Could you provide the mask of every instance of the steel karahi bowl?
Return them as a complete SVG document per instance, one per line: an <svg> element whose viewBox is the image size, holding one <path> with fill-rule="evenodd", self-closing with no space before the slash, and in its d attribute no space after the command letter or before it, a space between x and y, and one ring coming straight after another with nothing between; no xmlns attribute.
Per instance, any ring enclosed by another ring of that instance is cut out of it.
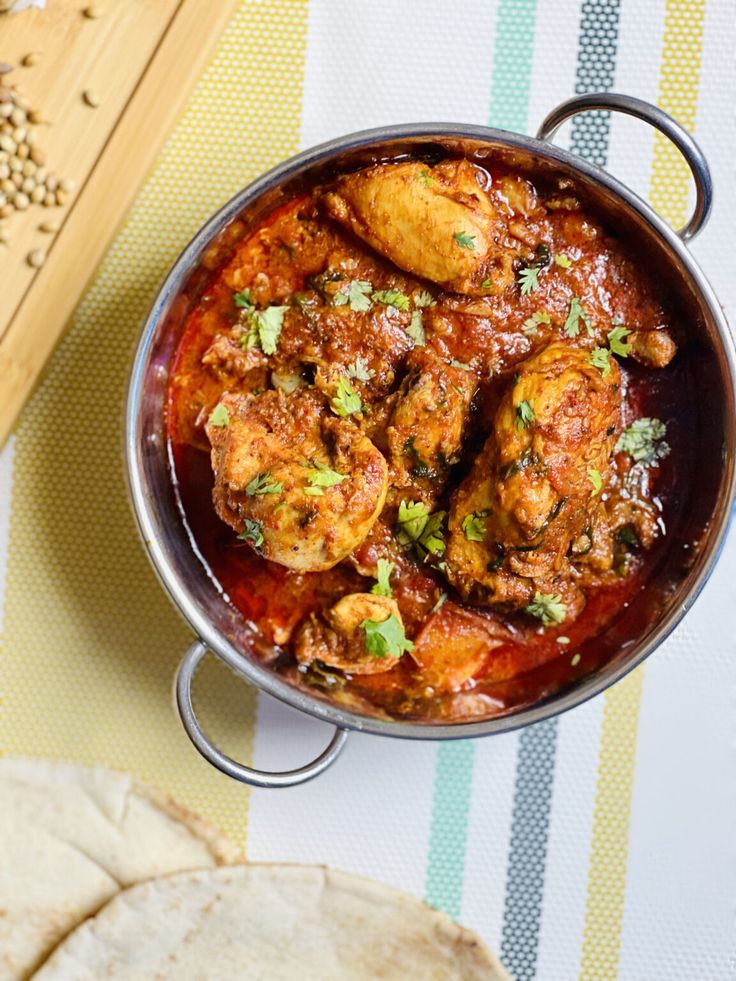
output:
<svg viewBox="0 0 736 981"><path fill-rule="evenodd" d="M490 735L533 724L562 712L609 688L657 648L688 611L712 571L724 539L735 489L736 414L734 410L736 359L730 331L715 295L684 243L693 238L706 222L711 204L710 169L694 141L676 122L655 107L625 95L599 94L573 98L553 111L542 124L536 139L485 127L444 123L398 125L351 134L296 155L244 188L202 227L179 257L162 286L144 327L132 368L126 419L127 466L133 504L147 552L167 592L198 638L184 656L176 681L177 703L184 727L195 746L209 762L233 778L258 786L283 787L300 783L321 773L340 754L349 730L414 739L450 739ZM383 719L347 710L292 685L254 655L266 643L227 600L201 560L178 509L164 425L164 411L169 367L207 251L222 240L233 220L254 222L298 189L337 172L404 154L435 150L469 154L480 162L489 155L538 174L569 178L607 223L635 246L674 299L689 336L687 350L697 396L697 434L693 465L698 477L663 556L638 599L597 641L607 652L595 670L534 704L483 721L435 724ZM336 727L330 743L317 759L296 770L279 773L261 772L229 758L213 745L201 729L192 708L191 683L196 667L208 649L251 683L288 704ZM634 193L609 174L548 142L562 122L576 113L598 109L619 111L648 121L676 144L690 166L697 190L694 215L683 229L676 233Z"/></svg>

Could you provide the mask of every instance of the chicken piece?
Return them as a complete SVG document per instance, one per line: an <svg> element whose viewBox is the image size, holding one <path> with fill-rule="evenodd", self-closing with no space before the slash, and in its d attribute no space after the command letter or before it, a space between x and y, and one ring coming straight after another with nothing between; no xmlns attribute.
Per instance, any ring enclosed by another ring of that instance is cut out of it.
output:
<svg viewBox="0 0 736 981"><path fill-rule="evenodd" d="M366 622L383 623L394 617L403 637L403 622L396 602L393 598L367 593L353 593L343 597L323 615L312 613L299 630L294 643L294 653L299 663L307 666L316 661L328 666L356 675L381 673L389 670L397 664L403 652L399 651L395 654L370 652L366 646L367 633L363 626Z"/></svg>
<svg viewBox="0 0 736 981"><path fill-rule="evenodd" d="M494 289L502 290L515 279L512 264L516 253L497 244L506 236L505 219L499 215L483 185L486 174L467 160L446 161L432 168L418 162L377 165L340 178L323 198L329 215L348 227L377 251L402 269L440 284L447 290L474 295L486 295L489 287L482 287L483 280L490 280Z"/></svg>
<svg viewBox="0 0 736 981"><path fill-rule="evenodd" d="M513 384L504 394L496 414L493 431L471 471L453 496L448 525L449 539L445 557L449 577L464 597L486 604L526 605L536 590L560 592L559 577L569 570L567 552L591 525L599 500L598 477L605 486L620 425L620 372L613 357L606 376L590 362L590 352L558 341L520 365Z"/></svg>
<svg viewBox="0 0 736 981"><path fill-rule="evenodd" d="M384 505L387 488L387 465L383 456L353 422L330 414L323 396L313 390L299 390L289 395L272 389L258 396L226 394L205 426L212 447L211 456L215 480L213 499L218 515L266 558L299 571L319 571L331 568L347 556L366 537Z"/></svg>
<svg viewBox="0 0 736 981"><path fill-rule="evenodd" d="M659 329L633 332L627 339L634 359L648 367L657 368L666 367L673 359L677 351L676 343L667 329L661 328Z"/></svg>
<svg viewBox="0 0 736 981"><path fill-rule="evenodd" d="M415 640L412 658L422 670L422 682L437 692L456 692L482 668L488 656L493 649L509 641L510 635L507 629L497 622L480 620L477 615L451 602L447 601L428 618Z"/></svg>
<svg viewBox="0 0 736 981"><path fill-rule="evenodd" d="M459 460L463 437L470 411L470 406L478 384L476 375L467 369L449 364L424 348L416 348L407 361L408 374L402 387L387 430L391 484L399 499L408 495L414 499L419 498L429 505L434 504L444 484L449 467Z"/></svg>

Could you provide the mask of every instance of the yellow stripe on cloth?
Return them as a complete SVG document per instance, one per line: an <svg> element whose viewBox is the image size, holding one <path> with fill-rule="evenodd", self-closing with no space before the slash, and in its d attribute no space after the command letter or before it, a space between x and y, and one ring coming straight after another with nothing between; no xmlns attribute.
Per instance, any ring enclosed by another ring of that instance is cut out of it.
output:
<svg viewBox="0 0 736 981"><path fill-rule="evenodd" d="M581 960L580 981L613 981L618 975L625 896L630 816L633 790L639 710L644 678L643 668L638 668L605 695ZM667 0L659 83L658 104L690 130L695 128L700 75L705 7L705 0ZM653 207L676 229L686 223L688 211L689 170L676 147L657 133L651 174L649 197Z"/></svg>
<svg viewBox="0 0 736 981"><path fill-rule="evenodd" d="M246 835L248 795L244 788L210 768L191 747L172 708L172 680L177 662L192 639L147 565L130 510L123 476L122 421L124 395L134 343L156 288L175 256L204 219L245 183L299 148L308 7L305 0L249 0L239 9L105 259L41 385L21 419L15 450L4 627L0 642L0 752L95 762L135 772L204 814L242 842ZM225 751L247 760L252 754L256 699L254 691L209 657L196 683L195 700L206 729Z"/></svg>

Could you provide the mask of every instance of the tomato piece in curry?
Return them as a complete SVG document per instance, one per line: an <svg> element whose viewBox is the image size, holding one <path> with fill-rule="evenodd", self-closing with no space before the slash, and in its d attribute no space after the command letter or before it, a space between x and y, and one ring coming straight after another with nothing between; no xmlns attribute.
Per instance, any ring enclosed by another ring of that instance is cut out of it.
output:
<svg viewBox="0 0 736 981"><path fill-rule="evenodd" d="M504 165L449 159L433 164L418 160L387 162L339 177L282 205L253 228L239 223L187 317L168 382L167 427L183 514L202 557L230 603L267 638L270 664L294 684L363 713L428 722L482 719L538 700L596 666L607 653L595 643L646 585L680 501L691 423L683 409L688 384L677 323L642 266L563 181L536 184Z"/></svg>

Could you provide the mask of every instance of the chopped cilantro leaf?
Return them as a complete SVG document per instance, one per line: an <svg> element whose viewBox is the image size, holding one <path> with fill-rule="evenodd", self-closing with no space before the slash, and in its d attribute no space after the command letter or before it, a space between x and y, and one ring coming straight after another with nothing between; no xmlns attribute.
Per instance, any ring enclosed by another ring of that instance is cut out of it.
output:
<svg viewBox="0 0 736 981"><path fill-rule="evenodd" d="M402 311L408 310L410 302L409 297L400 291L395 289L376 291L371 295L373 300L384 305L392 307L397 310Z"/></svg>
<svg viewBox="0 0 736 981"><path fill-rule="evenodd" d="M366 360L359 356L347 368L348 377L363 382L369 382L375 373L372 369L369 369Z"/></svg>
<svg viewBox="0 0 736 981"><path fill-rule="evenodd" d="M427 505L422 502L409 502L401 501L397 521L398 525L397 538L400 543L404 545L414 544L419 547L436 556L440 556L444 553L445 545L443 534L441 528L445 515L443 511L430 515Z"/></svg>
<svg viewBox="0 0 736 981"><path fill-rule="evenodd" d="M226 427L229 423L229 414L226 406L220 403L211 411L208 421L209 426L222 427Z"/></svg>
<svg viewBox="0 0 736 981"><path fill-rule="evenodd" d="M523 400L516 406L516 425L518 429L528 428L535 419L535 414L531 403L527 400Z"/></svg>
<svg viewBox="0 0 736 981"><path fill-rule="evenodd" d="M309 496L323 496L324 492L323 488L319 486L309 486L304 488L304 493Z"/></svg>
<svg viewBox="0 0 736 981"><path fill-rule="evenodd" d="M261 522L255 519L246 518L244 521L244 530L237 536L239 540L243 540L251 543L255 549L259 549L263 544L264 540L262 532L262 526Z"/></svg>
<svg viewBox="0 0 736 981"><path fill-rule="evenodd" d="M585 325L588 336L592 336L593 333L590 319L581 302L578 297L572 297L570 304L570 309L566 320L564 326L565 333L570 337L577 337L579 333L580 329L579 321L582 320Z"/></svg>
<svg viewBox="0 0 736 981"><path fill-rule="evenodd" d="M587 475L593 487L590 497L596 497L600 492L602 488L603 482L602 476L598 470L593 468L587 469Z"/></svg>
<svg viewBox="0 0 736 981"><path fill-rule="evenodd" d="M454 359L451 359L449 363L452 367L460 369L468 372L472 371L471 367L467 364Z"/></svg>
<svg viewBox="0 0 736 981"><path fill-rule="evenodd" d="M624 357L629 356L631 349L630 345L623 339L632 333L630 330L622 326L617 326L606 335L609 343L609 347L612 353Z"/></svg>
<svg viewBox="0 0 736 981"><path fill-rule="evenodd" d="M522 328L522 332L527 336L534 336L537 332L537 328L539 324L551 324L551 315L543 310L537 311L524 321Z"/></svg>
<svg viewBox="0 0 736 981"><path fill-rule="evenodd" d="M426 290L421 290L416 293L412 297L415 307L420 309L437 305L433 295Z"/></svg>
<svg viewBox="0 0 736 981"><path fill-rule="evenodd" d="M246 495L252 496L283 493L283 484L279 482L269 483L271 476L270 471L266 471L253 478L246 487Z"/></svg>
<svg viewBox="0 0 736 981"><path fill-rule="evenodd" d="M533 601L525 607L525 612L535 617L541 621L544 626L549 626L553 624L559 624L564 621L566 614L566 605L562 602L560 594L544 594L536 591Z"/></svg>
<svg viewBox="0 0 736 981"><path fill-rule="evenodd" d="M538 288L539 284L538 279L540 270L538 266L526 266L519 271L517 279L520 287L520 291L522 295L527 295Z"/></svg>
<svg viewBox="0 0 736 981"><path fill-rule="evenodd" d="M236 307L243 309L249 309L253 307L250 295L250 291L247 289L241 292L237 292L233 294L233 299Z"/></svg>
<svg viewBox="0 0 736 981"><path fill-rule="evenodd" d="M427 186L431 185L434 179L431 174L427 171L420 171L415 174L415 179L420 181Z"/></svg>
<svg viewBox="0 0 736 981"><path fill-rule="evenodd" d="M313 472L308 475L308 481L312 486L323 487L330 487L341 483L348 477L330 468L325 465L315 461L314 463L310 463L310 467L313 468Z"/></svg>
<svg viewBox="0 0 736 981"><path fill-rule="evenodd" d="M364 620L360 625L365 635L365 646L368 653L375 657L381 658L388 656L399 657L406 651L412 651L414 644L406 638L402 624L395 615L391 614L386 620L380 621L369 619Z"/></svg>
<svg viewBox="0 0 736 981"><path fill-rule="evenodd" d="M566 269L571 267L573 263L569 256L563 253L554 255L554 261L556 265L562 268Z"/></svg>
<svg viewBox="0 0 736 981"><path fill-rule="evenodd" d="M264 310L251 312L252 321L257 333L257 338L263 353L269 355L275 353L283 324L284 313L290 308L286 306L269 306ZM252 330L247 337L244 347L252 347L255 343L255 337L251 343Z"/></svg>
<svg viewBox="0 0 736 981"><path fill-rule="evenodd" d="M463 231L459 231L454 234L454 240L460 247L471 251L475 251L475 240L476 236L472 236Z"/></svg>
<svg viewBox="0 0 736 981"><path fill-rule="evenodd" d="M622 433L615 447L616 452L625 452L632 456L635 462L651 467L659 466L657 462L670 454L670 446L663 440L666 433L666 426L660 419L643 417L637 420Z"/></svg>
<svg viewBox="0 0 736 981"><path fill-rule="evenodd" d="M492 278L488 277L483 280L481 284L481 288L485 290L491 289L493 285Z"/></svg>
<svg viewBox="0 0 736 981"><path fill-rule="evenodd" d="M610 352L608 348L600 347L596 347L592 352L589 359L590 364L600 370L603 377L607 377L611 373Z"/></svg>
<svg viewBox="0 0 736 981"><path fill-rule="evenodd" d="M394 567L393 563L383 558L379 558L377 564L377 581L371 589L371 593L377 595L388 596L392 596L392 590L390 584L390 577Z"/></svg>
<svg viewBox="0 0 736 981"><path fill-rule="evenodd" d="M348 284L344 285L335 295L333 301L334 305L340 306L349 304L351 310L357 312L361 312L369 310L371 306L371 296L372 286L370 282L359 280L353 280Z"/></svg>
<svg viewBox="0 0 736 981"><path fill-rule="evenodd" d="M422 312L420 308L412 312L411 320L410 324L406 327L406 333L413 341L416 346L426 346L426 333L423 324Z"/></svg>
<svg viewBox="0 0 736 981"><path fill-rule="evenodd" d="M360 397L347 379L340 377L336 394L331 401L331 406L334 412L340 416L345 417L355 413L361 412L363 408Z"/></svg>
<svg viewBox="0 0 736 981"><path fill-rule="evenodd" d="M466 538L470 541L480 542L484 540L486 532L486 519L489 513L488 509L483 511L469 513L464 518L461 526Z"/></svg>

